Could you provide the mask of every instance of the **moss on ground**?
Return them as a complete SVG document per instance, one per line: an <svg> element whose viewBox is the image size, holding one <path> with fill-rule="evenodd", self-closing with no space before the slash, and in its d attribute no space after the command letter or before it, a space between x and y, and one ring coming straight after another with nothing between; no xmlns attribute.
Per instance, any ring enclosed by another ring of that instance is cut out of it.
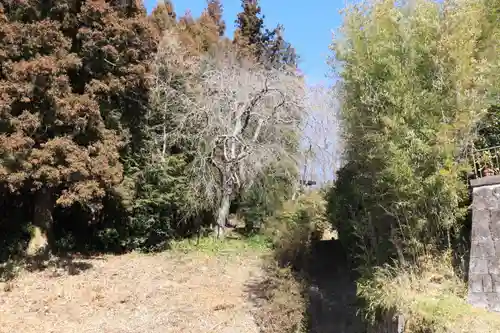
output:
<svg viewBox="0 0 500 333"><path fill-rule="evenodd" d="M185 239L171 243L171 250L178 251L186 253L191 252L200 252L205 254L218 255L223 254L232 255L240 253L243 251L254 251L260 253L267 253L270 249L270 244L268 239L262 235L242 236L233 233L228 235L224 240L218 240L213 237L209 236L198 239Z"/></svg>

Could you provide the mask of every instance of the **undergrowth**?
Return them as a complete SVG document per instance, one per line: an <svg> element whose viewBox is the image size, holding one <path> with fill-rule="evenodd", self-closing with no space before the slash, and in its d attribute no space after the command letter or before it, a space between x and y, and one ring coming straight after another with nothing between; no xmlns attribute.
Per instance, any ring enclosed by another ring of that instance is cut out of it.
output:
<svg viewBox="0 0 500 333"><path fill-rule="evenodd" d="M255 317L260 329L261 333L296 333L305 332L305 314L307 305L307 301L303 293L304 283L290 267L281 267L272 257L268 257L265 263L266 278L260 284L260 293L259 298L262 300L260 308Z"/></svg>
<svg viewBox="0 0 500 333"><path fill-rule="evenodd" d="M496 314L473 307L467 303L466 298L467 288L461 277L453 270L451 252L438 256L425 256L420 258L417 265L409 267L404 267L400 265L388 265L375 269L372 276L363 278L358 281L358 294L365 302L366 306L363 311L366 318L374 324L381 314L398 314L403 316L406 321L405 333L474 333L478 332L485 333L500 332L500 317Z"/></svg>
<svg viewBox="0 0 500 333"><path fill-rule="evenodd" d="M306 331L306 315L308 303L305 292L306 284L302 277L302 273L310 257L310 252L312 244L321 238L327 226L327 222L325 214L325 202L322 195L319 191L313 191L300 195L297 199L285 202L282 208L266 221L264 234L271 244L271 251L265 259L264 266L266 277L261 286L262 293L261 297L264 301L257 315L257 321L263 333L297 333Z"/></svg>
<svg viewBox="0 0 500 333"><path fill-rule="evenodd" d="M322 194L318 191L314 191L301 195L297 200L285 202L283 208L267 221L267 234L272 243L275 259L284 267L289 266L299 271L305 268L304 266L308 262L311 246L314 241L321 239L328 226L328 222L326 216L325 201Z"/></svg>

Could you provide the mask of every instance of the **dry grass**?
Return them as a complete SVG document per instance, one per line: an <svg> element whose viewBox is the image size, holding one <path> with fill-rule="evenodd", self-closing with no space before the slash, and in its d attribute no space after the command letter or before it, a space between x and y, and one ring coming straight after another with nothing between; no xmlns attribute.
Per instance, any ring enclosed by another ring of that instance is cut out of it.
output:
<svg viewBox="0 0 500 333"><path fill-rule="evenodd" d="M234 251L227 250L214 255L214 251L181 251L177 249L166 253L151 255L133 253L121 256L106 256L85 260L75 260L72 264L73 270L70 275L67 269L51 268L36 272L21 271L15 279L0 286L0 332L10 333L17 332L30 333L34 332L89 333L99 332L114 333L155 333L181 332L204 333L251 333L260 332L254 320L255 303L249 299L249 284L256 284L262 277L261 251L252 246L244 246ZM79 271L78 267L87 269Z"/></svg>
<svg viewBox="0 0 500 333"><path fill-rule="evenodd" d="M253 286L252 290L259 305L255 317L261 331L261 333L297 333L305 331L305 318L307 302L304 296L303 283L294 276L290 268L281 268L273 259L269 258L266 267L266 278Z"/></svg>
<svg viewBox="0 0 500 333"><path fill-rule="evenodd" d="M379 268L372 278L361 280L358 286L358 290L367 303L366 313L373 319L377 311L388 312L396 312L403 315L407 320L405 332L461 333L495 333L500 332L500 317L496 314L483 309L475 308L468 304L466 300L466 284L455 274L451 261L451 254L447 253L441 256L425 256L419 259L417 266L412 268L394 267Z"/></svg>

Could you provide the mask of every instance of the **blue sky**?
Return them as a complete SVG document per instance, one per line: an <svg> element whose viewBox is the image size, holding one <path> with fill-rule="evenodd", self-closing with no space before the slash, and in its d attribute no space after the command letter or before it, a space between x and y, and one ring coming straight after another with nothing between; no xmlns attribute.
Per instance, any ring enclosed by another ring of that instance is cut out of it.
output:
<svg viewBox="0 0 500 333"><path fill-rule="evenodd" d="M260 0L262 12L265 16L265 23L268 28L275 27L279 22L284 26L286 39L293 44L301 58L300 69L305 73L308 84L327 83L332 82L325 77L329 69L326 60L330 53L328 47L332 39L331 31L337 29L341 22L339 11L345 4L344 0ZM221 0L224 7L224 17L227 27L226 33L229 37L233 37L235 16L241 11L241 0ZM194 17L198 17L206 6L206 0L172 0L177 14L182 15L188 8ZM149 13L153 9L158 0L144 0Z"/></svg>

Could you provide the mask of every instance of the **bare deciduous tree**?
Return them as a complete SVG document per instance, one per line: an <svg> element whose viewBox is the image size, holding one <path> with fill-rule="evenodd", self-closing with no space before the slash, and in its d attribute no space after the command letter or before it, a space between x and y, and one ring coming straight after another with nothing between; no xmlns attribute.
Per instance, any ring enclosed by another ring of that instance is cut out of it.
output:
<svg viewBox="0 0 500 333"><path fill-rule="evenodd" d="M319 185L332 181L335 173L341 165L342 148L343 148L340 132L341 123L339 113L340 107L338 101L338 95L336 87L317 84L308 88L308 111L301 142L302 146L305 151L305 167L308 178L312 178Z"/></svg>
<svg viewBox="0 0 500 333"><path fill-rule="evenodd" d="M297 173L300 157L299 142L307 120L308 102L305 81L294 73L247 65L238 60L230 51L203 58L195 58L189 55L177 41L175 34L169 33L164 38L155 62L155 83L152 93L156 114L162 114L163 119L159 123L163 130L157 132L157 145L159 155L165 154L167 147L175 145L185 147L192 155L189 171L191 176L192 192L196 195L193 203L213 207L217 215L217 237L222 237L231 202L237 192L248 188L257 175L273 163L289 161L290 172Z"/></svg>

